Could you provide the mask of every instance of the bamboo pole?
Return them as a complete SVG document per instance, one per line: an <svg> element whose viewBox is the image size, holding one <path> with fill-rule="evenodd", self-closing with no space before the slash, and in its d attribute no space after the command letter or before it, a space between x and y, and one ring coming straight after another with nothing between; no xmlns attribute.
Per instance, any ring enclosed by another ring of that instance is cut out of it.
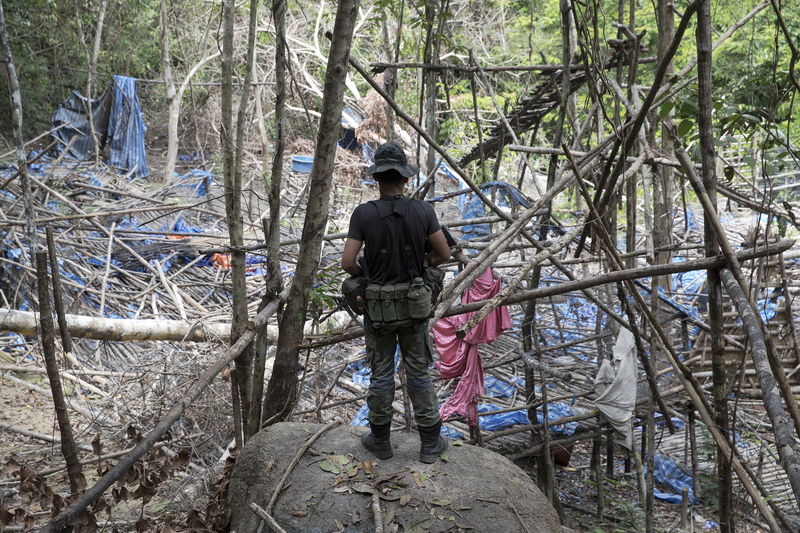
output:
<svg viewBox="0 0 800 533"><path fill-rule="evenodd" d="M712 227L717 238L723 254L726 258L731 273L747 297L746 300L752 311L759 328L766 339L766 353L771 367L788 408L788 412L794 422L796 432L800 436L800 408L792 392L780 361L775 353L769 333L763 322L750 292L749 284L742 271L739 259L730 244L721 222L716 214L712 201L690 162L688 154L679 146L676 138L676 153L683 166L685 172L703 206L705 217L705 223ZM677 135L673 132L673 137Z"/></svg>
<svg viewBox="0 0 800 533"><path fill-rule="evenodd" d="M781 529L776 520L775 516L765 500L759 493L757 488L750 478L734 448L730 446L727 435L723 434L716 426L711 413L711 409L699 385L688 367L680 360L665 331L631 281L627 281L629 292L634 298L640 310L655 333L655 338L660 344L669 362L675 370L675 374L685 389L698 412L720 450L731 458L732 465L745 489L751 497L759 511L769 524L772 533L779 533ZM614 248L606 247L613 257L616 252ZM621 264L617 255L615 260ZM594 211L593 203L589 204ZM586 188L580 188L585 193Z"/></svg>
<svg viewBox="0 0 800 533"><path fill-rule="evenodd" d="M50 270L53 292L53 298L63 349L65 353L70 354L73 352L73 347L72 340L67 327L61 282L61 278L59 269L53 232L52 228L48 226L46 229L46 238L48 253L50 264Z"/></svg>

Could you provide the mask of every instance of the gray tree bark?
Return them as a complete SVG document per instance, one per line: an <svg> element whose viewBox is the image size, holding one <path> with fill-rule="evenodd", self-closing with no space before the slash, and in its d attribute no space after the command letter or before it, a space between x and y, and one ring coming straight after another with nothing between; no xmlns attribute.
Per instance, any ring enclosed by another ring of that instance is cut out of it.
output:
<svg viewBox="0 0 800 533"><path fill-rule="evenodd" d="M234 178L233 190L239 205L234 212L238 219L236 226L238 246L244 246L242 215L241 210L241 195L243 175L242 167L244 150L246 113L251 87L255 57L255 45L258 14L258 0L251 0L249 10L249 19L245 74L241 89L236 128ZM242 409L242 422L245 441L257 432L260 427L261 390L263 390L263 373L260 389L257 398L254 389L254 371L255 345L249 345L236 360L238 382ZM247 295L245 277L245 251L240 248L232 252L232 271L235 263L241 285L234 289L235 307L242 307L239 311L246 321L247 313ZM234 320L233 329L243 328L247 323ZM261 309L270 300L267 294L267 299L262 302Z"/></svg>
<svg viewBox="0 0 800 533"><path fill-rule="evenodd" d="M104 23L108 0L101 0L98 12L93 43L92 54L90 60L86 96L92 98L94 89L96 85L97 70L101 48Z"/></svg>
<svg viewBox="0 0 800 533"><path fill-rule="evenodd" d="M177 157L178 139L179 101L176 97L176 90L171 65L171 58L167 6L167 0L161 0L159 8L160 34L160 40L162 71L165 87L165 95L168 111L168 137L167 157L162 180L166 182L171 179Z"/></svg>
<svg viewBox="0 0 800 533"><path fill-rule="evenodd" d="M718 254L720 249L717 236L709 220L716 215L716 189L715 154L712 117L712 80L711 17L710 0L703 0L699 7L697 16L696 39L698 62L698 86L699 96L698 125L700 133L700 148L703 184L710 199L714 213L705 213L704 235L705 255L710 256ZM724 328L722 289L718 270L710 269L707 273L707 285L709 301L709 323L711 327L712 389L715 422L724 435L728 435L730 425L729 420L726 383L725 360L722 329ZM734 527L732 515L732 476L730 458L718 447L716 456L720 507L719 512L720 529L722 533L732 533Z"/></svg>
<svg viewBox="0 0 800 533"><path fill-rule="evenodd" d="M271 8L275 27L275 78L276 82L275 93L275 109L272 164L267 186L269 210L269 217L265 224L268 257L265 294L262 304L282 289L283 280L280 265L280 198L282 178L286 120L286 77L287 69L286 52L285 17L287 6L286 0L273 0ZM255 357L253 383L253 397L259 404L253 404L249 424L252 428L256 423L260 426L263 420L264 378L268 341L266 328L262 328L258 335L255 348L256 353Z"/></svg>
<svg viewBox="0 0 800 533"><path fill-rule="evenodd" d="M27 160L24 148L24 143L22 131L23 119L23 112L20 88L15 66L13 60L9 37L5 20L2 0L0 0L0 44L9 82L9 92L11 97L12 113L12 127L19 175L22 185L26 215L26 231L30 254L29 258L31 266L34 261L33 254L39 247L36 237L35 227L33 222L35 214L33 204L31 188L27 170Z"/></svg>
<svg viewBox="0 0 800 533"><path fill-rule="evenodd" d="M795 444L795 428L791 417L784 407L780 388L771 367L767 350L767 344L759 320L748 301L748 298L729 269L720 270L721 279L743 321L747 333L755 368L763 394L763 403L772 424L776 447L783 467L788 478L798 505L800 508L800 459Z"/></svg>
<svg viewBox="0 0 800 533"><path fill-rule="evenodd" d="M71 496L75 497L82 492L85 484L70 421L60 377L58 363L56 359L54 333L54 325L49 290L48 261L46 252L36 252L36 268L39 303L40 335L47 373L60 434L60 447L66 463Z"/></svg>
<svg viewBox="0 0 800 533"><path fill-rule="evenodd" d="M243 244L243 238L241 208L241 181L237 179L235 170L236 144L233 117L233 41L235 10L235 0L223 0L223 17L221 101L222 113L221 142L223 161L226 216L232 253L231 252L232 316L231 341L235 343L246 324L247 316L246 285L244 267L244 252L240 249ZM247 417L247 406L241 404L247 395L242 393L241 379L245 384L249 373L249 359L243 350L237 358L231 377L232 395L234 411L234 426L236 443L240 448L243 443L243 422Z"/></svg>
<svg viewBox="0 0 800 533"><path fill-rule="evenodd" d="M322 239L327 221L332 178L348 62L359 0L340 0L337 9L325 79L320 123L310 181L309 198L295 273L286 307L280 321L280 330L275 361L265 400L264 418L275 421L282 420L290 415L297 395L299 347L303 332L302 328L308 305L308 295L320 258Z"/></svg>

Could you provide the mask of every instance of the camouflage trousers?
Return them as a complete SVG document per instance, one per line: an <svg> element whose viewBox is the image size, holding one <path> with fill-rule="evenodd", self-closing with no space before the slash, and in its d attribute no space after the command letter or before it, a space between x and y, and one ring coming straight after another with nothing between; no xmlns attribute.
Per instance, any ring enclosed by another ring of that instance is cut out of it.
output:
<svg viewBox="0 0 800 533"><path fill-rule="evenodd" d="M371 424L380 425L391 423L393 412L392 404L395 396L394 359L398 344L404 362L408 391L414 411L416 421L419 426L430 427L439 421L438 403L431 379L429 369L432 359L427 333L427 320L398 326L384 324L376 329L369 319L365 317L365 338L367 357L371 370L371 379L367 397L369 409L368 419Z"/></svg>

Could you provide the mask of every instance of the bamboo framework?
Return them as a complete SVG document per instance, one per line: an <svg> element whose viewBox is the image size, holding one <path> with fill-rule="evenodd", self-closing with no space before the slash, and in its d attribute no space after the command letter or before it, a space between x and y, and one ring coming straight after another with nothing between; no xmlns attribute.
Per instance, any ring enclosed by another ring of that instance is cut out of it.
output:
<svg viewBox="0 0 800 533"><path fill-rule="evenodd" d="M794 243L773 221L795 224L791 202L777 203L739 154L720 152L693 161L667 112L660 137L655 110L679 92L695 74L708 75L701 56L670 77L672 56L704 0L695 0L685 10L674 35L656 58L638 58L640 35L624 26L613 54L595 66L585 55L566 53L562 65L514 67L543 73L510 110L496 106L497 122L477 125L481 138L459 158L439 143L428 124L400 105L385 85L351 56L351 73L360 75L396 127L418 139L419 160L441 162L417 188L421 198L432 184L439 197L428 198L456 239L457 260L445 265L450 274L433 319L477 312L457 333L461 339L496 307L509 306L517 324L493 344L480 348L487 374L506 385L479 418L525 412L527 423L493 431L469 426L462 416L447 422L469 444L489 447L516 460L534 457L539 462L540 484L559 506L552 461L574 445L592 443L592 474L597 481L597 514L604 515L602 449L605 442L608 478L616 476L614 457L623 455L636 471L642 506L652 507L653 461L660 452L679 458L696 485L702 468L696 434L701 431L733 477L732 497L753 504L759 522L775 533L800 528L800 413L796 398L800 385L800 348L794 320ZM113 397L145 391L161 379L181 391L165 395L167 414L141 399L159 420L96 484L74 500L45 530L59 531L97 500L185 416L234 360L244 375L241 354L259 347L261 358L273 354L282 333L277 316L289 297L293 275L302 268L308 278L320 279L305 320L292 325L303 341L293 345L303 362L294 401L266 406L274 416L323 421L357 418L367 394L360 368L363 328L338 300L339 260L351 210L376 192L358 179L365 165L355 154L331 150L326 162L335 176L335 188L320 182L310 192L304 176L276 155L271 172L287 175L266 197L259 189L261 162L254 164L238 198L206 176L167 183L155 192L97 164L23 159L0 183L0 229L20 253L0 255L3 276L0 330L15 333L0 337L0 379L45 395L19 377L39 373L62 378L92 395L70 407L107 433L117 435L130 416ZM595 405L594 375L621 326L635 333L641 387L634 411L640 449L622 453ZM54 368L52 345L42 359L33 337L55 338L54 324L41 316L47 263L40 254L38 286L31 260L35 243L47 240L63 354L69 368ZM205 372L184 381L167 371L175 352L158 360L163 377L155 379L135 369L143 352L168 352L168 342L188 352L191 342L203 347ZM519 169L514 182L528 197L525 204L481 186L476 166L512 158ZM473 76L473 97L481 89L494 98L491 76L507 69L476 64L450 67L439 63L379 63L377 69L417 69ZM459 303L463 292L489 267L506 279L505 288L489 302ZM641 90L623 82L621 72L652 62L657 70L652 85ZM327 222L309 239L301 222L319 193ZM396 383L395 426L413 426L402 376ZM591 101L565 134L561 131L578 90L587 90ZM720 195L740 220L754 212L767 216L766 228L723 219ZM547 114L559 114L559 135L547 146L537 133ZM707 55L770 3L766 0L704 49ZM613 135L604 135L604 93L619 104ZM702 272L709 280L685 290L672 287L677 276ZM725 392L735 393L731 414L719 415L719 372ZM90 459L85 441L68 460L71 475ZM232 283L227 257L233 255L249 275ZM229 233L232 210L243 215L241 234ZM440 399L448 396L455 385L434 377ZM39 440L43 434L6 424L5 429ZM581 25L577 8L562 19L567 28ZM620 203L626 203L624 254L618 242L622 231ZM481 205L482 216L464 216L465 202ZM241 301L248 300L230 325L231 300ZM747 431L757 436L749 449L735 436ZM471 239L469 226L486 225L484 236ZM242 129L249 96L245 92L237 126ZM568 399L575 407L569 414L552 416ZM724 178L713 175L711 166L730 167ZM234 385L231 410L243 409ZM231 343L224 353L212 356L216 343ZM698 201L693 211L686 206L686 190ZM525 175L544 184L524 189ZM669 204L672 221L664 226L664 204ZM290 278L275 283L283 266ZM259 510L270 524L272 509ZM264 274L274 283L265 291ZM789 190L794 176L783 176ZM307 247L312 239L321 253Z"/></svg>

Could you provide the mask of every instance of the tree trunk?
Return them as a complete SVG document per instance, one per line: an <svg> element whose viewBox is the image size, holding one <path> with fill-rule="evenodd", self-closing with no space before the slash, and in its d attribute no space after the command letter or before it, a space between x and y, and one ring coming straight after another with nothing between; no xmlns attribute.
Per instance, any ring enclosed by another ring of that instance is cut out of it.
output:
<svg viewBox="0 0 800 533"><path fill-rule="evenodd" d="M275 78L276 82L273 154L268 184L269 219L265 224L267 244L267 267L265 299L281 290L283 281L280 265L280 201L282 178L286 120L286 77L287 69L286 52L285 17L287 6L286 0L274 0L271 7L275 28ZM266 359L267 331L263 328L258 335L256 346L256 356L253 381L253 400L263 404L264 371ZM265 406L261 405L257 407L254 402L251 424L255 422L255 411L258 412L258 425L262 423Z"/></svg>
<svg viewBox="0 0 800 533"><path fill-rule="evenodd" d="M85 486L85 480L81 471L81 464L79 460L60 377L55 351L54 326L49 291L48 264L47 254L43 252L36 252L36 270L39 304L39 312L42 346L54 407L59 428L61 450L66 463L71 496L76 497L81 493Z"/></svg>
<svg viewBox="0 0 800 533"><path fill-rule="evenodd" d="M167 154L162 181L167 183L172 177L177 157L178 141L179 100L176 96L176 89L171 66L171 54L170 49L167 4L167 0L160 0L160 36L162 71L165 87L165 95L168 111L168 132L167 137L168 141Z"/></svg>
<svg viewBox="0 0 800 533"><path fill-rule="evenodd" d="M423 124L427 133L433 138L437 138L436 102L437 82L436 84L437 72L430 69L423 69L422 78L423 100L422 104L423 112ZM437 0L425 0L425 23L426 35L423 59L424 64L438 64L437 42L439 38L434 27L437 11ZM428 146L425 157L425 166L421 165L426 175L432 171L435 164L436 154L432 147ZM428 197L435 196L435 180L428 189Z"/></svg>
<svg viewBox="0 0 800 533"><path fill-rule="evenodd" d="M23 112L20 88L12 55L4 14L2 0L0 0L0 43L9 83L9 93L11 98L12 126L19 175L22 185L26 215L26 231L30 254L29 258L31 266L34 262L33 253L38 247L34 222L35 211L33 205L32 194L27 169L27 163L22 132Z"/></svg>
<svg viewBox="0 0 800 533"><path fill-rule="evenodd" d="M245 251L241 248L244 244L241 208L241 199L243 172L242 166L244 150L246 113L250 93L255 57L256 28L258 17L258 0L251 0L250 5L245 74L241 89L236 128L233 191L232 213L236 220L235 228L236 234L236 247L231 254L232 271L236 270L238 282L234 284L234 318L231 331L243 330L247 320L247 296L245 272ZM236 359L237 375L241 401L244 436L245 441L257 432L260 426L260 409L261 397L253 397L255 345L251 345L244 349L240 357ZM231 236L231 243L234 243L233 227L229 223L229 232ZM261 305L266 305L267 299Z"/></svg>
<svg viewBox="0 0 800 533"><path fill-rule="evenodd" d="M72 337L90 339L125 342L130 341L212 342L217 341L228 342L230 334L230 325L221 323L194 324L180 320L144 319L116 319L70 314L66 314L65 318L67 331ZM5 331L11 331L24 335L36 335L36 317L34 312L9 309L0 309L0 323ZM276 332L272 331L273 337Z"/></svg>
<svg viewBox="0 0 800 533"><path fill-rule="evenodd" d="M654 177L654 227L653 239L656 250L662 247L667 247L672 244L673 218L672 206L674 170L670 165L660 165L658 175ZM658 7L658 20L659 30L658 53L659 60L666 56L668 47L674 35L674 0L659 0ZM667 158L674 159L672 137L667 132L672 122L672 112L663 118L661 141L662 155ZM655 258L657 264L669 263L671 259L671 251L656 251ZM666 67L666 76L672 76L674 69L671 60ZM658 278L659 282L667 286L668 278Z"/></svg>
<svg viewBox="0 0 800 533"><path fill-rule="evenodd" d="M98 12L91 58L90 59L86 96L88 98L92 98L96 84L97 70L101 48L104 22L108 0L101 0Z"/></svg>
<svg viewBox="0 0 800 533"><path fill-rule="evenodd" d="M326 72L320 122L310 182L309 198L302 235L302 242L297 261L297 266L286 307L280 321L280 333L275 361L265 400L265 418L276 421L282 420L289 416L293 408L297 394L297 368L299 356L299 345L302 338L302 327L308 306L308 295L319 261L323 234L327 223L329 202L336 146L343 103L344 87L353 32L356 19L358 0L340 0L338 5Z"/></svg>
<svg viewBox="0 0 800 533"><path fill-rule="evenodd" d="M235 134L233 120L233 41L235 10L235 0L223 0L223 22L221 106L222 110L221 141L223 156L223 164L226 216L228 226L230 245L234 250L242 246L241 184L237 182L235 172ZM232 322L231 341L236 342L247 319L246 285L244 273L244 262L243 253L234 251L231 255L231 272L233 315ZM240 354L236 361L236 367L231 377L234 413L235 441L240 448L243 443L243 422L246 418L246 407L242 403L241 389L238 384L239 378L244 379L249 373L246 363L248 359Z"/></svg>
<svg viewBox="0 0 800 533"><path fill-rule="evenodd" d="M705 256L711 256L719 253L719 246L717 238L709 218L716 215L716 190L715 157L712 117L712 84L711 27L710 0L703 0L699 7L696 31L696 42L698 58L698 76L699 98L698 124L700 133L700 148L703 183L711 201L715 213L706 213L707 221L704 225ZM719 271L711 269L707 275L707 285L709 296L709 321L711 329L712 377L713 384L712 391L714 400L715 422L724 435L728 435L729 428L724 350L722 334L723 323L723 303ZM720 507L719 516L721 533L729 533L733 532L732 509L732 477L730 460L718 446L717 453L718 482Z"/></svg>

